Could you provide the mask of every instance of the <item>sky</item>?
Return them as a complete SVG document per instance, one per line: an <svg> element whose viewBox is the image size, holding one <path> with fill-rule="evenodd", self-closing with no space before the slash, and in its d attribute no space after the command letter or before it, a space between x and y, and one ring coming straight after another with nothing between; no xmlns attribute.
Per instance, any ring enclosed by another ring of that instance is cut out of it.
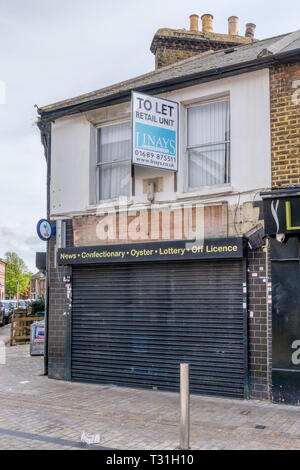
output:
<svg viewBox="0 0 300 470"><path fill-rule="evenodd" d="M257 24L256 37L262 39L300 29L300 0L225 0L109 0L0 0L0 259L8 251L14 251L22 257L30 270L35 273L35 251L45 251L46 245L36 235L36 222L46 216L46 164L38 130L35 123L37 116L35 105L41 106L107 86L154 70L154 57L149 50L152 39L157 29L165 27L178 29L189 28L189 14L214 14L214 32L227 33L227 17L234 15L239 16L240 34L244 35L246 23L251 22ZM5 100L1 91L5 86Z"/></svg>

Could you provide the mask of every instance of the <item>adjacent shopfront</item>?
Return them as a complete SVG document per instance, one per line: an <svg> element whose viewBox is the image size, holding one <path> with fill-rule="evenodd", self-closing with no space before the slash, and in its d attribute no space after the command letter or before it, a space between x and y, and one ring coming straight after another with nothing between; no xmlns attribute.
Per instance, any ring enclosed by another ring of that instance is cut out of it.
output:
<svg viewBox="0 0 300 470"><path fill-rule="evenodd" d="M272 398L274 402L298 405L300 404L300 245L299 241L300 235L300 188L293 188L263 193L265 225L266 232L270 237L270 247L272 290Z"/></svg>
<svg viewBox="0 0 300 470"><path fill-rule="evenodd" d="M72 303L70 335L70 374L71 380L166 390L179 390L179 363L188 362L191 368L191 392L244 399L248 394L247 298L246 263L243 238L227 238L229 239L208 240L201 244L186 242L168 242L72 248L61 249L58 253L58 264L72 265L71 283L72 287Z"/></svg>

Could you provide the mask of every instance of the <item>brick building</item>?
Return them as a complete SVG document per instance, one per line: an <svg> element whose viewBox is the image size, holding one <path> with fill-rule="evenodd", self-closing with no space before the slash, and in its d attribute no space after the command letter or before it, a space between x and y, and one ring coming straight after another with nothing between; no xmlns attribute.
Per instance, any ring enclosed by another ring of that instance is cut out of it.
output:
<svg viewBox="0 0 300 470"><path fill-rule="evenodd" d="M39 125L48 165L48 218L56 228L56 237L48 241L48 334L47 359L49 378L178 390L179 362L189 362L191 366L191 390L196 393L243 398L273 398L271 283L269 241L264 236L264 215L261 194L271 190L281 153L292 145L285 134L287 129L291 139L297 143L297 121L284 125L283 97L276 97L276 80L288 80L283 76L287 67L296 72L299 59L299 36L294 33L258 41L254 37L255 24L247 23L245 36L238 35L238 18L229 17L227 34L213 33L212 15L202 15L202 32L198 28L198 15L190 15L190 30L161 29L155 34L151 47L155 57L156 71L104 89L39 108ZM131 100L133 91L177 103L179 111L178 172L131 164ZM282 168L296 175L294 158Z"/></svg>
<svg viewBox="0 0 300 470"><path fill-rule="evenodd" d="M44 299L45 299L46 285L46 277L44 273L40 271L35 274L31 276L30 280L29 291L29 298L33 300Z"/></svg>
<svg viewBox="0 0 300 470"><path fill-rule="evenodd" d="M6 264L1 258L0 261L0 300L5 299L5 280L6 268Z"/></svg>
<svg viewBox="0 0 300 470"><path fill-rule="evenodd" d="M207 51L215 51L229 49L241 45L250 44L255 41L254 37L255 25L250 23L246 24L246 32L244 37L238 34L238 18L234 16L228 18L228 34L220 34L213 32L213 16L209 14L204 14L201 18L203 30L199 31L199 15L190 15L190 30L176 30L164 28L157 31L153 39L150 50L155 56L155 62L156 68L160 68Z"/></svg>
<svg viewBox="0 0 300 470"><path fill-rule="evenodd" d="M269 345L272 352L272 398L275 402L300 405L300 383L299 354L300 336L299 319L300 315L299 276L300 196L300 57L296 55L292 60L287 59L282 63L274 64L270 69L270 81L271 99L270 103L271 127L272 189L261 194L264 200L264 209L265 229L270 241L270 283L269 301L272 305L272 317L269 322L272 326L272 340ZM293 49L300 46L300 34L299 30L288 37L293 40L288 44L286 38L283 38L269 50L262 51L262 55L272 54L284 49L293 53Z"/></svg>

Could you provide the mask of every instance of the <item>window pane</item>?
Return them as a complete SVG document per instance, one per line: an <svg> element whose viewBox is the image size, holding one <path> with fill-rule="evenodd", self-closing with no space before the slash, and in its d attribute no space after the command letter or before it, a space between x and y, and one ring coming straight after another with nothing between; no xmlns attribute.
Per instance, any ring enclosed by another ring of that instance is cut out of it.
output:
<svg viewBox="0 0 300 470"><path fill-rule="evenodd" d="M206 144L219 142L223 142L230 139L229 132L229 100L224 101L209 103L190 108L188 108L188 146Z"/></svg>
<svg viewBox="0 0 300 470"><path fill-rule="evenodd" d="M130 159L131 145L131 135L130 122L104 127L99 130L99 145L98 162L111 162L117 160Z"/></svg>
<svg viewBox="0 0 300 470"><path fill-rule="evenodd" d="M99 167L99 199L102 200L112 199L116 198L120 196L130 196L131 165L127 162L115 164L110 164L104 165Z"/></svg>
<svg viewBox="0 0 300 470"><path fill-rule="evenodd" d="M223 144L221 145L217 145L191 149L188 151L189 187L194 188L202 186L207 186L221 184L229 182L228 167L228 163L229 144Z"/></svg>

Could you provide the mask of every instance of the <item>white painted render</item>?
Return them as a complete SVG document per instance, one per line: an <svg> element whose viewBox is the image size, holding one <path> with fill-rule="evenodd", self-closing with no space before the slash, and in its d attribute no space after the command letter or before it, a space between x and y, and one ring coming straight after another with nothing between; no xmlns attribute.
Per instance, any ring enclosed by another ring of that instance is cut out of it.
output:
<svg viewBox="0 0 300 470"><path fill-rule="evenodd" d="M83 115L76 115L76 117L59 119L52 124L51 145L51 169L50 200L51 214L65 214L75 211L85 211L89 204L89 166L91 139L91 125Z"/></svg>
<svg viewBox="0 0 300 470"><path fill-rule="evenodd" d="M147 197L143 192L143 179L154 178L160 176L164 178L163 191L155 194L155 203L196 199L206 201L227 200L229 204L236 204L241 192L240 201L260 198L256 193L263 189L271 187L270 111L269 82L269 71L266 69L210 82L162 94L162 96L180 103L180 130L179 139L180 145L177 193L174 192L174 173L150 168L135 167L135 195L132 199L132 206L147 203ZM103 124L130 119L130 103L125 103L58 120L52 126L51 173L51 217L93 212L96 204L95 167L96 158L95 129ZM186 110L188 105L225 95L230 97L231 117L231 184L216 187L202 188L188 192L186 185L185 146L186 140Z"/></svg>

